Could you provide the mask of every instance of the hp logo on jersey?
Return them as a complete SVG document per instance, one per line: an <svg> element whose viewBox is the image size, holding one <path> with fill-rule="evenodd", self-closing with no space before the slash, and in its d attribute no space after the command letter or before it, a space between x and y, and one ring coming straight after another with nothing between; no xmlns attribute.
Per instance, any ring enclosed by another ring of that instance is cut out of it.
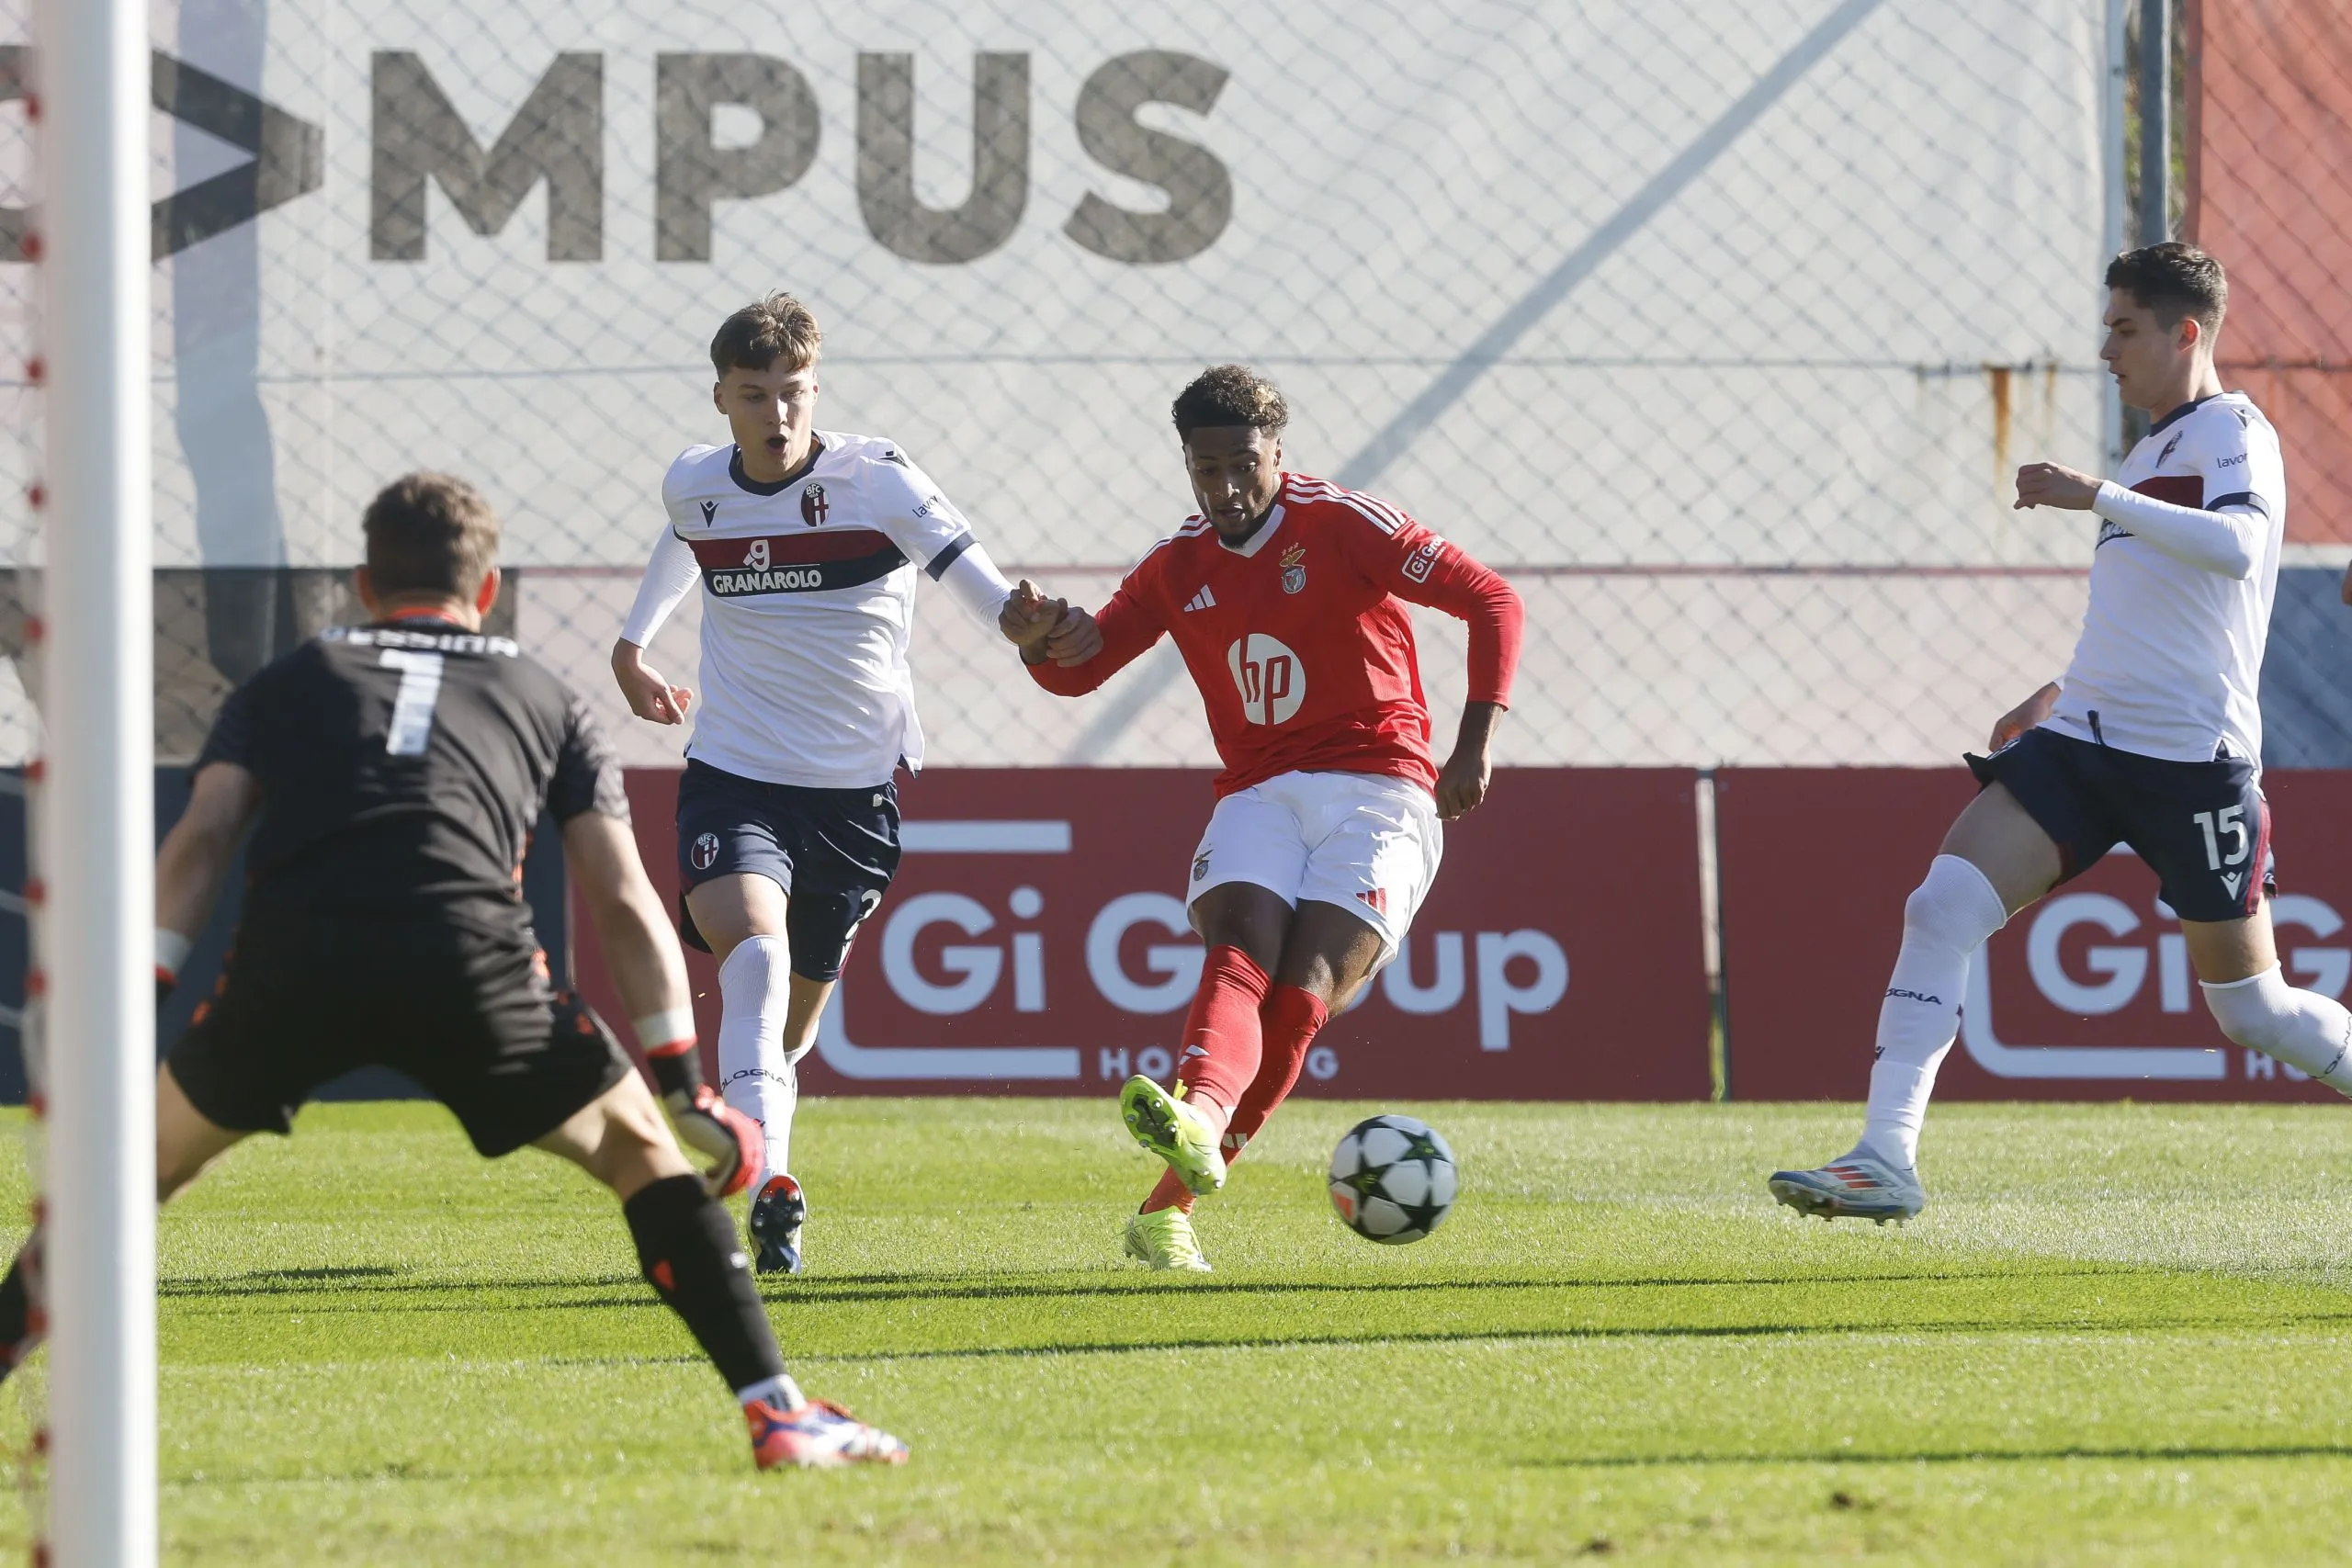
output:
<svg viewBox="0 0 2352 1568"><path fill-rule="evenodd" d="M1295 717L1304 703L1306 681L1302 663L1293 650L1275 638L1261 634L1252 634L1229 645L1227 659L1249 723L1276 727Z"/></svg>

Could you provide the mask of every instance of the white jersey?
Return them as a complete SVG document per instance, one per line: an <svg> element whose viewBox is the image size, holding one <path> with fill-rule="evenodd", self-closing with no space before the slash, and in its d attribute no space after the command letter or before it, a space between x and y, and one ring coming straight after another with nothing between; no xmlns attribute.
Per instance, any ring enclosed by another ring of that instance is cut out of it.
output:
<svg viewBox="0 0 2352 1568"><path fill-rule="evenodd" d="M919 770L923 748L907 657L918 572L944 582L968 609L992 623L1009 590L959 512L894 443L878 437L819 431L814 459L791 479L771 485L748 479L733 445L690 447L671 465L662 489L668 522L622 636L641 648L698 579L705 592L698 701L687 756L730 773L763 782L818 788L867 788L888 779L901 761Z"/></svg>
<svg viewBox="0 0 2352 1568"><path fill-rule="evenodd" d="M2261 721L2256 692L2275 592L2287 505L2283 457L2274 427L2243 393L2212 395L2172 412L2138 443L2093 506L2099 521L2082 632L2048 727L2075 738L2159 759L2202 762L2225 754L2261 763Z"/></svg>

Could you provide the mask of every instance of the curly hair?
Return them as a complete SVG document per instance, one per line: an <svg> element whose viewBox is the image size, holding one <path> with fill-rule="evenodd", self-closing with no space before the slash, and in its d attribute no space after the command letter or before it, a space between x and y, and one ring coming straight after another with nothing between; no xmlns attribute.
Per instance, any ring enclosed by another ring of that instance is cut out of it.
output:
<svg viewBox="0 0 2352 1568"><path fill-rule="evenodd" d="M1181 440L1189 438L1195 430L1211 427L1254 427L1271 435L1279 434L1287 423L1288 409L1282 393L1272 382L1244 366L1228 364L1211 367L1193 379L1175 399L1170 412Z"/></svg>
<svg viewBox="0 0 2352 1568"><path fill-rule="evenodd" d="M2106 271L2105 282L2108 288L2127 290L2168 330L2185 316L2195 318L2208 335L2219 331L2227 308L2228 286L2222 264L2196 246L2179 242L2165 242L2118 254Z"/></svg>

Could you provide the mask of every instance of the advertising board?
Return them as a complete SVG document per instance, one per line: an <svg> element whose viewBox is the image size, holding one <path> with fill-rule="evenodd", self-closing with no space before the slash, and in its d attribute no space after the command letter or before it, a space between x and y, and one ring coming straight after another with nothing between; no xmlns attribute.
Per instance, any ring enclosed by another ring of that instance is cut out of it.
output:
<svg viewBox="0 0 2352 1568"><path fill-rule="evenodd" d="M1193 845L1213 805L1210 773L1184 770L936 770L905 787L905 858L896 885L859 936L801 1080L808 1093L1109 1093L1131 1073L1167 1077L1203 959L1182 899ZM1298 1091L1351 1097L1697 1100L1710 1088L1692 774L1679 770L1507 770L1481 811L1449 829L1445 863L1403 954L1317 1041ZM628 775L639 844L664 901L675 900L674 771L641 770ZM625 1018L586 923L576 919L574 970L584 994L609 1018ZM715 969L704 954L689 955L706 1055L718 1026Z"/></svg>
<svg viewBox="0 0 2352 1568"><path fill-rule="evenodd" d="M1962 770L1728 770L1718 775L1731 1085L1736 1099L1859 1099L1866 1089L1880 997L1900 942L1904 903L1975 785ZM1959 1039L1939 1072L1936 1094L1946 1100L2334 1100L2335 1095L2267 1057L2228 1043L2206 1010L2188 964L2187 944L2147 866L2122 848L2015 919L1980 952L1964 989ZM2352 976L2352 845L2329 829L2352 808L2352 778L2334 771L2275 770L2265 776L2280 871L2273 912L2289 981L2341 998Z"/></svg>

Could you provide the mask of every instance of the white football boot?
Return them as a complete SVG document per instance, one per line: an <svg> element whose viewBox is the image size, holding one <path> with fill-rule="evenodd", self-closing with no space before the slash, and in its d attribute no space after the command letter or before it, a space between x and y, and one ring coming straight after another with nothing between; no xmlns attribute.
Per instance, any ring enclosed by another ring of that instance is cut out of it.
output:
<svg viewBox="0 0 2352 1568"><path fill-rule="evenodd" d="M1815 1169L1776 1171L1769 1179L1768 1188L1778 1201L1804 1214L1828 1219L1849 1217L1900 1224L1922 1212L1926 1201L1924 1190L1915 1172L1895 1166L1859 1149L1840 1159Z"/></svg>

